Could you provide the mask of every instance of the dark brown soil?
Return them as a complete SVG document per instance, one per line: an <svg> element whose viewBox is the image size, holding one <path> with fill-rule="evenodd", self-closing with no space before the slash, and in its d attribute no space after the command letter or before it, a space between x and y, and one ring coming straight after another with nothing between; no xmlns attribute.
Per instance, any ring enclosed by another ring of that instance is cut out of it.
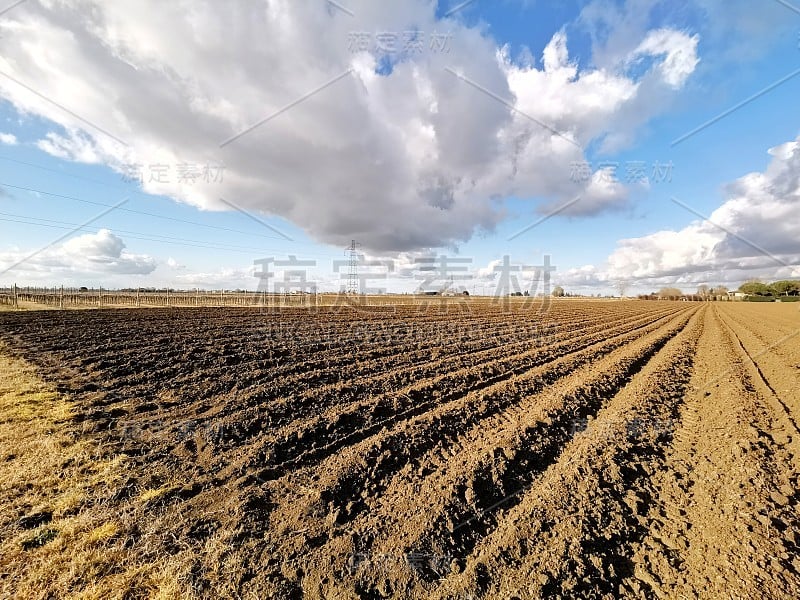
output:
<svg viewBox="0 0 800 600"><path fill-rule="evenodd" d="M331 598L747 597L800 598L798 493L800 390L799 312L788 307L733 304L557 301L547 312L475 305L467 312L443 313L410 306L387 309L286 309L268 314L254 309L165 309L0 313L0 340L73 401L72 436L90 441L104 460L125 455L127 472L117 485L86 501L83 511L99 504L118 515L123 529L116 538L134 558L170 555L182 561L180 586L186 597ZM29 526L44 513L0 524L9 530ZM70 593L77 595L93 583L76 573ZM48 597L54 590L17 590L20 596ZM1 580L8 591L25 565L14 565L14 574Z"/></svg>

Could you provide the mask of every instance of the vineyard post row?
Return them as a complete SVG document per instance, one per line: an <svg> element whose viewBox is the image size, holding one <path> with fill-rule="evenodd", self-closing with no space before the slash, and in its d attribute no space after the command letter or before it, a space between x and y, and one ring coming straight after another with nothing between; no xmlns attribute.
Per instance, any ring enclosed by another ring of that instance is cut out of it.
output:
<svg viewBox="0 0 800 600"><path fill-rule="evenodd" d="M334 306L343 304L363 306L377 306L431 303L438 305L463 303L465 299L458 297L423 298L412 295L397 295L345 297L340 294L332 293L281 294L258 292L219 290L146 290L140 289L108 290L101 287L94 289L83 288L18 286L14 284L10 287L0 289L0 304L17 308L24 307L25 303L61 309L73 307L280 307L311 307ZM470 301L479 302L484 299L475 297Z"/></svg>
<svg viewBox="0 0 800 600"><path fill-rule="evenodd" d="M19 308L20 303L33 303L61 309L68 307L85 306L129 306L133 307L146 306L177 306L181 307L194 306L214 307L225 306L313 306L320 303L318 295L306 294L267 294L256 292L218 290L208 291L195 290L191 291L159 290L119 290L67 288L63 286L53 287L20 287L14 284L7 288L0 288L0 304Z"/></svg>

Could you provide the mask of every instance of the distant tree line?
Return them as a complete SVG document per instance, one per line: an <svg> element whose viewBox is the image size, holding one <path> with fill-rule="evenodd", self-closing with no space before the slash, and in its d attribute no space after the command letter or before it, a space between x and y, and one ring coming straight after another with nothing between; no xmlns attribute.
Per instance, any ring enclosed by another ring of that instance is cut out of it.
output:
<svg viewBox="0 0 800 600"><path fill-rule="evenodd" d="M767 284L755 279L746 282L740 286L739 291L750 296L769 297L783 297L800 296L800 281L794 280L782 280Z"/></svg>
<svg viewBox="0 0 800 600"><path fill-rule="evenodd" d="M800 280L782 280L767 284L759 280L754 279L746 282L739 287L737 292L744 295L746 299L761 301L767 301L777 298L787 299L800 296ZM696 294L687 294L675 287L666 287L656 292L638 296L639 299L654 300L719 300L728 299L729 291L725 286L711 286L705 284L698 286Z"/></svg>
<svg viewBox="0 0 800 600"><path fill-rule="evenodd" d="M639 299L654 300L680 300L703 301L728 299L728 288L724 286L718 286L712 287L704 284L699 286L696 294L686 294L681 289L674 287L665 287L657 291L650 294L637 296Z"/></svg>

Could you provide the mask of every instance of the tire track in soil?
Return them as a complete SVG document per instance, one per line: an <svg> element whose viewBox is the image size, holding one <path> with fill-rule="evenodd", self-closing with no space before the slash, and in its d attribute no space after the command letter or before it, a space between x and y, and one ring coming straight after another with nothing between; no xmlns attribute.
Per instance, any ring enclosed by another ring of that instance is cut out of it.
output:
<svg viewBox="0 0 800 600"><path fill-rule="evenodd" d="M752 378L769 388L769 392L762 389L762 393L774 403L779 412L784 411L788 434L800 441L798 422L800 418L800 400L796 391L800 388L800 355L797 344L789 340L782 344L775 345L775 340L765 339L766 333L756 331L759 323L751 320L743 322L725 311L720 311L720 316L746 359L745 363L750 367ZM795 329L800 336L800 322ZM795 445L795 454L799 446Z"/></svg>
<svg viewBox="0 0 800 600"><path fill-rule="evenodd" d="M774 337L778 338L795 333L800 327L800 303L722 303L717 306L722 314L736 318L745 323L754 325L763 324L765 317L769 317L770 328ZM765 314L764 309L770 311Z"/></svg>
<svg viewBox="0 0 800 600"><path fill-rule="evenodd" d="M606 403L584 430L567 442L558 458L521 494L514 506L499 515L496 528L474 549L463 572L449 575L430 597L435 598L592 598L651 597L655 594L646 582L647 576L630 559L636 544L647 535L651 524L645 515L657 496L650 479L659 470L672 437L672 429L691 377L695 351L704 328L706 309L702 307L679 333L668 340Z"/></svg>
<svg viewBox="0 0 800 600"><path fill-rule="evenodd" d="M707 321L707 332L701 342L682 420L664 464L653 479L657 501L649 509L650 533L633 556L636 567L647 574L652 590L660 597L800 598L800 561L797 557L800 528L797 510L797 463L793 464L783 417L758 388L769 391L752 379L757 374L747 363L749 357L741 349L735 333L720 316L716 307Z"/></svg>
<svg viewBox="0 0 800 600"><path fill-rule="evenodd" d="M696 309L692 308L680 312L664 325L640 339L632 338L629 344L603 358L598 364L581 367L558 386L562 393L549 386L541 394L549 403L536 396L529 398L511 414L500 415L489 423L480 422L469 434L478 441L463 441L448 454L466 457L467 465L454 464L455 460L444 455L437 461L433 453L405 465L392 489L382 496L366 517L348 527L349 536L333 540L319 552L324 555L338 556L342 563L347 553L373 552L395 557L413 553L442 556L456 547L462 557L491 529L502 507L492 505L508 491L522 488L533 479L531 474L544 469L551 463L570 434L570 423L575 419L594 413L602 403L631 377L676 334L681 331ZM437 501L434 506L426 506L423 515L418 506L408 499L421 497ZM468 521L469 526L460 528L463 535L449 531L458 520ZM411 469L416 464L422 465L423 481ZM416 573L430 581L434 573L423 571ZM476 510L482 513L481 519L470 519ZM370 488L364 492L375 498L375 489ZM408 585L410 573L406 571L403 585ZM380 539L374 542L375 532L380 532ZM434 473L429 477L423 477L426 471ZM481 443L481 429L485 432Z"/></svg>
<svg viewBox="0 0 800 600"><path fill-rule="evenodd" d="M786 366L795 369L800 368L800 344L797 343L800 338L800 309L794 314L783 315L794 317L793 322L787 322L785 327L772 326L775 316L769 322L770 327L755 314L739 314L728 307L719 307L720 315L736 324L738 330L745 329L759 340L762 350L756 354L761 354L769 351L786 362Z"/></svg>

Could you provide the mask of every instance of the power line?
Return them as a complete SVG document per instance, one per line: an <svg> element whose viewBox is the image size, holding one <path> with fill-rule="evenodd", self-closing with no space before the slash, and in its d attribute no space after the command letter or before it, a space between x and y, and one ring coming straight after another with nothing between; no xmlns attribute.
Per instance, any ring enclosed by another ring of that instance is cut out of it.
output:
<svg viewBox="0 0 800 600"><path fill-rule="evenodd" d="M136 195L147 196L152 195L141 191L134 187L114 185L108 182L102 181L74 173L70 173L57 169L5 156L0 156L0 160L4 160L50 172L63 176L69 177L112 188L118 190L123 190L130 195Z"/></svg>
<svg viewBox="0 0 800 600"><path fill-rule="evenodd" d="M252 250L254 248L224 243L213 243L203 240L197 240L164 235L152 233L145 233L129 230L113 228L114 232L124 233L135 239L143 239L151 241L160 241L158 238L180 242L194 243L214 246L235 248L245 250ZM1 212L0 215L20 219L26 219L27 221L14 221L26 224L37 225L42 223L28 222L29 221L36 221L61 225L79 225L65 221ZM83 229L98 229L96 228L80 228Z"/></svg>
<svg viewBox="0 0 800 600"><path fill-rule="evenodd" d="M249 254L263 252L263 250L248 250L225 247L219 245L197 244L185 242L172 241L168 239L158 239L136 234L131 234L126 237L134 239L182 246L218 250L237 252L245 252ZM89 233L96 233L101 229L85 227L80 227L76 230L75 226L59 225L44 223L40 223L23 220L0 217L0 221L24 224L55 229L79 231L85 231Z"/></svg>
<svg viewBox="0 0 800 600"><path fill-rule="evenodd" d="M180 222L196 226L208 228L269 239L274 239L282 241L288 241L284 238L260 234L219 226L201 223L179 218L126 208L118 208L117 210L176 222ZM80 202L92 205L110 208L112 206L107 204L67 195L59 194L31 188L0 182L0 185L12 188Z"/></svg>
<svg viewBox="0 0 800 600"><path fill-rule="evenodd" d="M285 251L267 248L253 248L224 244L212 244L203 241L172 237L155 234L145 234L127 230L113 229L118 232L126 233L126 237L139 240L190 247L260 255L267 252L283 253ZM0 212L0 214L13 217L23 217L22 219L7 218L0 217L0 221L18 223L55 229L74 230L78 224L61 221L16 215ZM96 234L101 228L81 227L80 230ZM307 253L306 256L321 257L329 257L334 255ZM34 222L23 219L34 219L38 221L47 221L47 223Z"/></svg>
<svg viewBox="0 0 800 600"><path fill-rule="evenodd" d="M195 247L227 250L231 248L240 248L244 251L252 251L247 247L237 246L229 244L208 245L205 241L171 237L158 234L146 234L114 228L114 231L128 234L133 239L137 239ZM201 223L184 219L121 207L116 210L202 227L268 239L301 243L297 240L288 240L284 237L271 236L220 226ZM124 187L116 186L109 183L72 173L68 173L49 167L5 156L0 156L0 160L3 160L78 179L116 189L125 190L127 194L153 198L154 195ZM113 206L99 202L76 197L3 182L0 185L25 191L72 200L92 205L111 208ZM55 223L71 225L64 221L51 220L0 212L0 214L27 219L43 220ZM251 250L255 252L266 252L286 253L285 249L260 248ZM315 253L305 253L306 256L330 258L336 258L335 254ZM4 221L43 226L41 223L33 223L8 219L0 219ZM147 236L152 236L176 241L172 242L156 239ZM200 246L184 242L194 242L205 245Z"/></svg>

